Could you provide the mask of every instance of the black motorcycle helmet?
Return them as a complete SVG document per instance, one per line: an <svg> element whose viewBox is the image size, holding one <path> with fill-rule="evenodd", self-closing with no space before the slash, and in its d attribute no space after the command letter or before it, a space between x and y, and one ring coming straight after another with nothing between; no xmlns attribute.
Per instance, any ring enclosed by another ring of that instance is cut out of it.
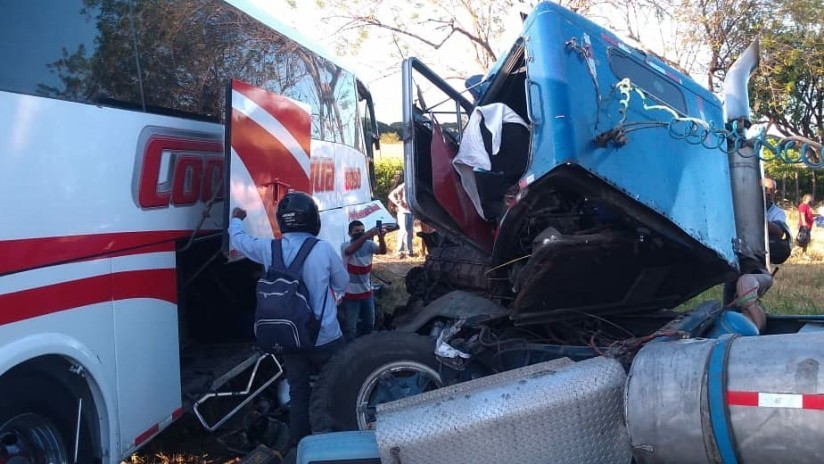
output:
<svg viewBox="0 0 824 464"><path fill-rule="evenodd" d="M306 232L316 236L320 232L321 222L318 208L312 197L302 192L289 192L278 203L276 215L276 219L281 233L298 232Z"/></svg>

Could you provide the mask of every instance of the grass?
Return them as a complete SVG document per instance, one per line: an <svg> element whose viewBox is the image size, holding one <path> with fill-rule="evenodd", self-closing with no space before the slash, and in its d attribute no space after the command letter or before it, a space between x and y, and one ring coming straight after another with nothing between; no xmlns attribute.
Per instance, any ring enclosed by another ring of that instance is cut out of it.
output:
<svg viewBox="0 0 824 464"><path fill-rule="evenodd" d="M799 314L803 315L824 314L824 230L815 227L812 231L812 240L808 248L806 256L802 255L800 247L795 247L789 260L783 264L778 266L779 270L776 274L773 286L762 298L762 305L770 314ZM717 286L699 295L683 305L679 308L690 308L703 301L722 299L722 286ZM798 219L796 211L788 211L788 221L794 236L798 233L796 226Z"/></svg>

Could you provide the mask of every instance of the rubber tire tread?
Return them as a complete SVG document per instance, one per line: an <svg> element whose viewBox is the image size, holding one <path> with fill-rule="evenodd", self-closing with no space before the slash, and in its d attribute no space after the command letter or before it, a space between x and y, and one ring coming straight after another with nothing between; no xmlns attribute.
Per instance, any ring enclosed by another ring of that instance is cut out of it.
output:
<svg viewBox="0 0 824 464"><path fill-rule="evenodd" d="M40 375L19 375L6 380L0 381L0 426L13 417L25 413L38 413L48 418L60 432L67 453L71 459L74 448L74 441L75 423L74 419L76 403L69 391L59 385L52 383L47 377ZM81 441L81 448L78 458L78 462L94 462L91 452L91 445L88 441L89 435L87 427L83 424L81 434L86 439Z"/></svg>
<svg viewBox="0 0 824 464"><path fill-rule="evenodd" d="M359 338L348 344L329 361L321 371L312 392L310 402L310 422L314 433L354 430L358 429L355 407L358 392L366 378L378 368L388 363L405 360L418 362L438 371L440 366L434 355L435 338L407 332L387 331L389 332L376 332Z"/></svg>

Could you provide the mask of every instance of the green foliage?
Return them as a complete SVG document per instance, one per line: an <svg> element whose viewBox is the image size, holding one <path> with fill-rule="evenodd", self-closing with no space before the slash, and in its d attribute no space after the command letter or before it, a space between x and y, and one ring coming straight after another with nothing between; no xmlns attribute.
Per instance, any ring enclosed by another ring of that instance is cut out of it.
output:
<svg viewBox="0 0 824 464"><path fill-rule="evenodd" d="M383 158L376 159L374 164L375 170L376 183L373 194L375 198L385 202L389 192L398 184L394 184L395 174L403 172L403 160L399 158Z"/></svg>
<svg viewBox="0 0 824 464"><path fill-rule="evenodd" d="M770 17L761 31L762 45L762 61L758 72L754 77L752 93L755 113L768 119L778 131L785 135L799 135L820 142L824 136L824 118L821 113L824 108L824 80L821 73L824 68L824 49L821 45L824 40L824 28L820 27L824 20L824 12L819 1L799 0L777 1Z"/></svg>
<svg viewBox="0 0 824 464"><path fill-rule="evenodd" d="M380 139L381 143L386 144L393 144L397 143L401 141L401 129L402 123L397 122L390 125L379 121L377 123L380 135Z"/></svg>
<svg viewBox="0 0 824 464"><path fill-rule="evenodd" d="M394 132L381 132L380 139L381 143L385 144L388 143L392 144L393 143L400 143L400 137L398 133Z"/></svg>

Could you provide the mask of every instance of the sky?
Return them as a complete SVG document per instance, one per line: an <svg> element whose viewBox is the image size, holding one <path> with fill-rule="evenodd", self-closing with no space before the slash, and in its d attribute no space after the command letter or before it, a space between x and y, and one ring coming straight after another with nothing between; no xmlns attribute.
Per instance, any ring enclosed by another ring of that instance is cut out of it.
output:
<svg viewBox="0 0 824 464"><path fill-rule="evenodd" d="M391 45L371 35L363 45L356 56L339 56L334 53L336 45L332 27L321 23L320 19L326 14L318 8L313 0L299 0L300 11L283 6L283 1L273 0L250 0L250 2L272 13L278 20L294 29L326 50L348 69L356 74L369 88L375 103L376 117L380 121L388 124L402 120L401 79L401 62L391 56ZM507 29L512 31L510 40L505 40L501 43L513 43L520 31L520 19L518 11L513 11L506 21L513 26ZM443 54L443 60L454 60L465 52L459 49L446 49ZM462 85L460 82L452 85Z"/></svg>
<svg viewBox="0 0 824 464"><path fill-rule="evenodd" d="M372 93L378 120L385 123L400 121L402 116L401 81L401 63L392 53L394 45L372 33L356 55L340 56L335 54L336 45L333 27L320 20L329 14L319 9L314 0L298 0L299 10L286 6L286 0L248 0L249 2L267 10L281 22L317 44L366 83ZM659 24L655 27L649 27L649 18L639 17L636 21L641 34L650 34L649 38L642 37L652 50L661 55L670 55L666 49L668 42L675 43L672 27L667 24ZM590 18L612 30L620 37L624 35L619 28L627 21L613 12L600 10L594 13ZM506 44L505 49L514 42L521 31L520 10L513 10L508 17L502 19L507 25L508 36L503 36L500 43ZM444 48L439 51L439 56L443 62L461 62L469 52L464 48ZM440 63L423 60L438 73ZM452 81L453 85L461 91L463 86L461 81ZM474 65L474 60L468 60L469 64ZM405 0L386 0L400 2Z"/></svg>

